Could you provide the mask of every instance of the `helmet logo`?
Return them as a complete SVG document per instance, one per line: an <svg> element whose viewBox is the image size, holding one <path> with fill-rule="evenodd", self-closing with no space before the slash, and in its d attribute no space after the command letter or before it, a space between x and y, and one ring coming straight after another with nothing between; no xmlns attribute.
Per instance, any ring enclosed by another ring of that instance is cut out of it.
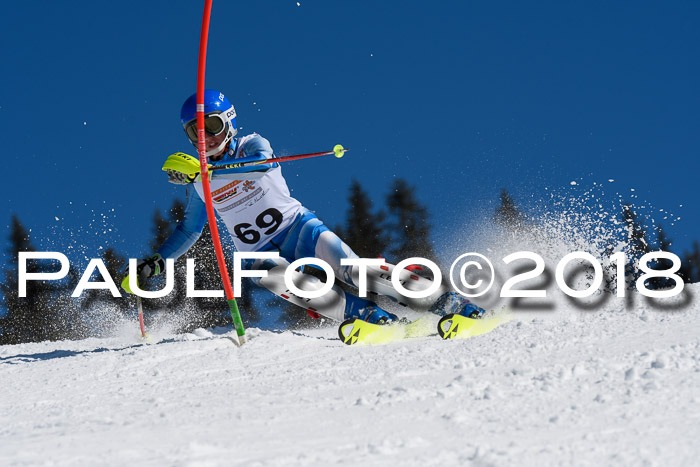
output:
<svg viewBox="0 0 700 467"><path fill-rule="evenodd" d="M219 96L219 100L223 102L225 97L224 97L223 93L220 93Z"/></svg>

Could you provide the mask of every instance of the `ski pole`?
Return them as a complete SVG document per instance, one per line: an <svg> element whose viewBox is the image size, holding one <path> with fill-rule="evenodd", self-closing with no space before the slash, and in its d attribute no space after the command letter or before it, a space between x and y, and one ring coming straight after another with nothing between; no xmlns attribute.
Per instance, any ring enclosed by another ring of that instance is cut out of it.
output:
<svg viewBox="0 0 700 467"><path fill-rule="evenodd" d="M136 304L141 334L142 339L147 340L149 339L149 335L145 331L145 330L142 301L140 296L135 294L136 298ZM130 276L128 273L121 283L122 290L123 289L130 294L133 294L130 284ZM138 274L136 281L138 285Z"/></svg>
<svg viewBox="0 0 700 467"><path fill-rule="evenodd" d="M145 331L143 312L141 297L137 295L137 303L138 315L141 333L142 339L147 339L147 335Z"/></svg>
<svg viewBox="0 0 700 467"><path fill-rule="evenodd" d="M285 162L309 158L329 155L333 154L337 158L341 158L349 150L339 144L334 146L333 150L329 151L277 157L261 160L257 158L241 158L235 162L218 165L208 164L209 171L223 170L278 162ZM200 161L194 157L184 153L176 153L168 156L162 168L163 171L172 170L191 176L198 174L200 171Z"/></svg>
<svg viewBox="0 0 700 467"><path fill-rule="evenodd" d="M274 157L270 159L258 160L241 160L235 163L231 163L219 165L212 165L209 170L221 170L273 163L285 162L315 157L330 155L334 155L338 158L343 157L344 153L349 150L338 144L330 151L294 155L278 157Z"/></svg>

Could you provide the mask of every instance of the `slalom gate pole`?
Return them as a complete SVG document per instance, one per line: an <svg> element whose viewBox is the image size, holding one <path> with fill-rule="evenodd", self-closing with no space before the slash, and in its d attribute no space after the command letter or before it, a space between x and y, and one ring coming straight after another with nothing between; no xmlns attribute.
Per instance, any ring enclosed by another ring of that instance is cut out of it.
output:
<svg viewBox="0 0 700 467"><path fill-rule="evenodd" d="M196 108L197 114L198 149L207 216L221 276L229 308L238 337L239 346L246 342L246 337L239 310L234 296L221 245L211 196L206 149L204 117L204 100L206 55L212 0L205 0L201 32L198 64Z"/></svg>

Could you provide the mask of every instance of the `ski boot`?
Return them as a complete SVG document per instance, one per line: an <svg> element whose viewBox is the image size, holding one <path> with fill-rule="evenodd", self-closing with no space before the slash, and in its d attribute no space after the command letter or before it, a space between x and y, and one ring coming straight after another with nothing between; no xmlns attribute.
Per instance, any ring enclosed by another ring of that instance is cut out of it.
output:
<svg viewBox="0 0 700 467"><path fill-rule="evenodd" d="M477 306L469 300L454 292L447 292L438 299L429 311L436 314L443 316L450 314L458 314L462 316L474 319L482 318L485 313L485 310Z"/></svg>
<svg viewBox="0 0 700 467"><path fill-rule="evenodd" d="M441 296L429 311L443 316L438 323L438 334L444 339L453 339L460 331L460 327L466 328L470 328L476 321L484 316L485 310L475 305L467 299L456 293L452 292L448 292ZM464 318L470 318L465 320Z"/></svg>
<svg viewBox="0 0 700 467"><path fill-rule="evenodd" d="M397 316L378 307L376 303L346 293L346 302L345 319L338 328L338 334L342 342L348 345L359 343L384 343L389 342L405 331L402 327L394 324L399 322Z"/></svg>
<svg viewBox="0 0 700 467"><path fill-rule="evenodd" d="M346 293L346 299L345 320L354 319L359 319L372 324L384 324L398 320L397 315L386 311L378 307L377 304L371 301Z"/></svg>

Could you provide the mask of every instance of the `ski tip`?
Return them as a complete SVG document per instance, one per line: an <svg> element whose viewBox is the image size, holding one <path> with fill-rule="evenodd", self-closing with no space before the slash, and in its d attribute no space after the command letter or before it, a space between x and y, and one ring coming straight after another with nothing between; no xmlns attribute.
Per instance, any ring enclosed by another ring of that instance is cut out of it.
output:
<svg viewBox="0 0 700 467"><path fill-rule="evenodd" d="M360 327L355 325L357 318L354 318L343 321L338 328L338 334L340 339L344 344L348 345L352 345L356 343L359 337Z"/></svg>

